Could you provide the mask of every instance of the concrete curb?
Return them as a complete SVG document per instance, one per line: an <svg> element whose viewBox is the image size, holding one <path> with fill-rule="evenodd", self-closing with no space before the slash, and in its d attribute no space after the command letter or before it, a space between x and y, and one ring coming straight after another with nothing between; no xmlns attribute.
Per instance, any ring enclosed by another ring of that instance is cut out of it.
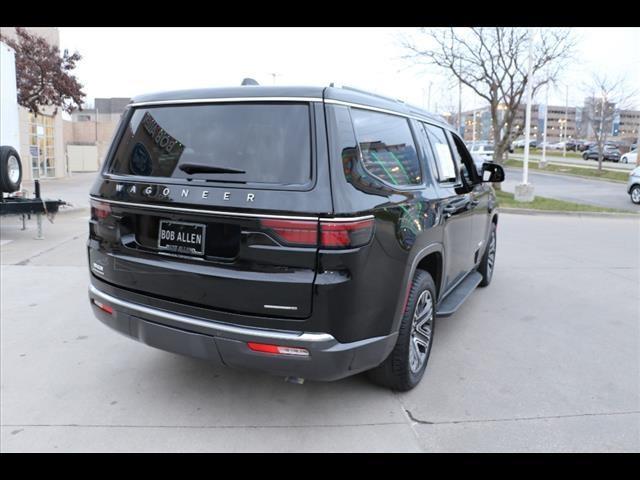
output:
<svg viewBox="0 0 640 480"><path fill-rule="evenodd" d="M586 217L627 218L636 219L640 220L640 215L635 213L601 212L592 212L584 211L586 212L574 211L550 211L546 210L524 209L518 208L500 207L498 211L501 213L527 215L544 215L567 216L578 217L582 216Z"/></svg>

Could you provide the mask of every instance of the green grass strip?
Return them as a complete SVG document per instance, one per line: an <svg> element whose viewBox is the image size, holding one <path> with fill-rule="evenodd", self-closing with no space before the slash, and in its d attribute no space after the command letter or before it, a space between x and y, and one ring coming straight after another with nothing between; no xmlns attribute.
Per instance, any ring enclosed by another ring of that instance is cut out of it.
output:
<svg viewBox="0 0 640 480"><path fill-rule="evenodd" d="M593 168L576 166L557 165L548 163L545 168L539 168L539 162L530 160L528 163L531 170L575 176L586 178L611 180L619 182L626 182L628 178L629 172L625 171L598 170ZM505 166L523 168L523 161L511 159L505 163Z"/></svg>
<svg viewBox="0 0 640 480"><path fill-rule="evenodd" d="M602 212L625 213L633 213L628 211L577 203L543 197L536 196L533 202L520 202L515 200L512 193L497 190L496 195L499 201L499 205L502 207L539 210L542 211L556 211L579 212Z"/></svg>

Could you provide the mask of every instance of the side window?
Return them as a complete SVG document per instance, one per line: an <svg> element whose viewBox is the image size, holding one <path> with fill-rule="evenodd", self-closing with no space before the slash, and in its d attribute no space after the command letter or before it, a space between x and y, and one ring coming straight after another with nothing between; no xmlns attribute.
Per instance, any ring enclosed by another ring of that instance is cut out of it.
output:
<svg viewBox="0 0 640 480"><path fill-rule="evenodd" d="M464 183L471 186L476 180L478 175L476 170L476 166L473 161L472 158L462 140L457 135L450 132L447 132L452 144L452 148L456 162L459 166Z"/></svg>
<svg viewBox="0 0 640 480"><path fill-rule="evenodd" d="M351 109L353 122L360 149L363 164L368 172L391 185L403 186L418 185L422 184L422 176L416 149L410 127L407 119L403 117L359 109Z"/></svg>
<svg viewBox="0 0 640 480"><path fill-rule="evenodd" d="M423 126L433 149L437 165L439 181L442 182L455 182L457 179L457 175L453 157L444 129L435 126L423 123Z"/></svg>

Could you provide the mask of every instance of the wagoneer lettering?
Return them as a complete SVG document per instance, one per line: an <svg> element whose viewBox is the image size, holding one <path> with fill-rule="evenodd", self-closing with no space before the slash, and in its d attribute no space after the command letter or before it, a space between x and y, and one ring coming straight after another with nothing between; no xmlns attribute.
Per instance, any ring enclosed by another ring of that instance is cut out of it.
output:
<svg viewBox="0 0 640 480"><path fill-rule="evenodd" d="M331 381L364 372L378 384L401 391L413 388L424 375L434 338L435 321L454 313L476 287L490 284L496 259L498 211L492 183L504 180L502 167L487 162L478 170L458 134L439 117L400 102L348 88L254 86L162 93L137 97L126 110L102 170L92 189L88 247L90 274L89 298L96 318L120 333L158 348L240 368L252 368L276 375Z"/></svg>

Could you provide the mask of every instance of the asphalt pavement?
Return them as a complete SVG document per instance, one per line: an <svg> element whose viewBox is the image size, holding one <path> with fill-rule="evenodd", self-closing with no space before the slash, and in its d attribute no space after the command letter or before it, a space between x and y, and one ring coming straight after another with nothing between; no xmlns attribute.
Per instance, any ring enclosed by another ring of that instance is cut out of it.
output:
<svg viewBox="0 0 640 480"><path fill-rule="evenodd" d="M455 315L437 322L431 359L422 383L410 393L396 393L374 386L362 375L331 383L290 384L277 377L218 366L150 348L111 331L93 317L87 298L88 272L86 261L87 211L78 211L56 216L56 223L45 225L45 240L34 240L35 224L21 232L18 218L1 219L1 376L0 448L1 452L176 451L296 451L398 451L405 452L468 451L639 452L640 444L640 219L502 214L499 224L496 269L491 286L475 291Z"/></svg>
<svg viewBox="0 0 640 480"><path fill-rule="evenodd" d="M529 183L534 184L534 194L539 196L604 207L617 209L632 212L640 213L640 206L632 203L624 183L589 179L572 176L549 173L540 173L529 169ZM522 183L522 169L507 167L505 171L505 180L502 185L503 190L513 193L516 185Z"/></svg>

